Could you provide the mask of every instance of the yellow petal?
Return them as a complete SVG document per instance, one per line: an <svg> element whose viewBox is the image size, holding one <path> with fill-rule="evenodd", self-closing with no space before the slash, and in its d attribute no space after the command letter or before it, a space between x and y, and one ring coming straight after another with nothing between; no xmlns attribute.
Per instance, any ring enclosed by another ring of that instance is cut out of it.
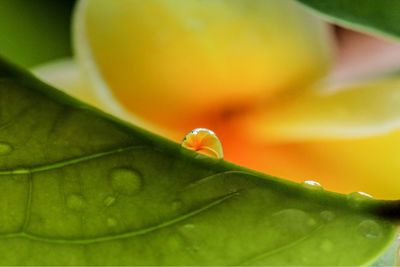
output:
<svg viewBox="0 0 400 267"><path fill-rule="evenodd" d="M78 99L126 121L130 122L137 126L139 126L163 135L176 139L181 134L166 129L158 127L149 123L146 123L136 117L124 109L119 103L115 102L111 99L99 96L100 93L98 89L93 87L92 83L89 82L87 78L78 67L73 59L62 59L49 62L31 69L31 72L37 77L48 84L53 86Z"/></svg>
<svg viewBox="0 0 400 267"><path fill-rule="evenodd" d="M226 158L237 163L277 176L300 182L307 180L314 180L319 182L328 190L345 193L360 191L368 193L377 198L386 199L400 199L400 131L395 131L391 133L379 136L344 140L308 141L295 143L262 145L253 141L242 141L237 144L235 152L234 146L224 146Z"/></svg>
<svg viewBox="0 0 400 267"><path fill-rule="evenodd" d="M314 140L319 139L324 140L358 138L386 134L400 128L400 79L395 77L390 79L352 85L339 89L328 91L309 90L299 95L291 95L285 99L278 99L261 110L248 116L245 120L245 126L254 137L269 142L293 142L301 140Z"/></svg>
<svg viewBox="0 0 400 267"><path fill-rule="evenodd" d="M106 0L86 0L79 3L74 20L74 36L76 51L80 62L96 87L104 91L101 95L108 98L114 97L123 104L125 108L141 118L159 125L187 130L188 125L195 120L237 106L252 104L279 91L294 88L298 90L326 73L331 57L330 34L325 24L313 17L292 1L269 1L259 0L221 1L207 0L203 1L187 0L174 1L166 0L139 1L123 0L114 1Z"/></svg>

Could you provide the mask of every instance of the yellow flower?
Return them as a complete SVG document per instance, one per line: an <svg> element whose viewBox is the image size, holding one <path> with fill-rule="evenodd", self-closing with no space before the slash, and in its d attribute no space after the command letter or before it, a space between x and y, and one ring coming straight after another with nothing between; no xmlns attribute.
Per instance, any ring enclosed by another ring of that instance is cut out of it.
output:
<svg viewBox="0 0 400 267"><path fill-rule="evenodd" d="M364 191L380 198L400 198L400 183L396 181L400 175L399 139L400 109L400 81L388 80L351 86L332 91L322 90L323 85L315 83L328 72L332 56L332 42L329 27L291 1L203 0L162 0L136 1L82 0L78 5L74 19L75 61L60 62L35 69L37 75L90 103L136 124L178 141L191 129L201 127L212 129L221 139L227 160L277 176L297 181L317 180L327 189L341 192Z"/></svg>

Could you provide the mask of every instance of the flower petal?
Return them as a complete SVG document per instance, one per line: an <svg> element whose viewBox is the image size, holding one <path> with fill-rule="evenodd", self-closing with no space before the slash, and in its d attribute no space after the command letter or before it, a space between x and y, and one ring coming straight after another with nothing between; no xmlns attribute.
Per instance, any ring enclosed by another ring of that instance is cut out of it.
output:
<svg viewBox="0 0 400 267"><path fill-rule="evenodd" d="M353 139L332 140L314 140L291 143L271 144L266 145L247 138L238 139L237 137L231 140L226 138L223 141L226 159L245 166L276 176L299 182L307 180L314 180L319 182L328 190L345 193L357 191L362 191L383 199L400 199L400 130L387 134L378 136Z"/></svg>
<svg viewBox="0 0 400 267"><path fill-rule="evenodd" d="M266 108L254 114L250 114L245 120L245 126L252 135L267 142L290 142L302 140L312 140L319 139L324 140L357 138L385 134L400 128L400 78L393 78L368 83L348 86L339 90L325 91L310 90L296 96L291 95L285 99L277 99Z"/></svg>
<svg viewBox="0 0 400 267"><path fill-rule="evenodd" d="M278 92L289 89L300 89L325 74L331 60L331 46L330 31L322 21L312 16L292 1L259 1L216 1L212 0L200 1L187 0L175 1L88 0L79 3L75 16L74 39L78 59L96 88L103 91L100 95L109 98L115 98L128 110L143 119L159 125L187 130L187 125L197 118L216 110L224 110L233 106L253 104Z"/></svg>

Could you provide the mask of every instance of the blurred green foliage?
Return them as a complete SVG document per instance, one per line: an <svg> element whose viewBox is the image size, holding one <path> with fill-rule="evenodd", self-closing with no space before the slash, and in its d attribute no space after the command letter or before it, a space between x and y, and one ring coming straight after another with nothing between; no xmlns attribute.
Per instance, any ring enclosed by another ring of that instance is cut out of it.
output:
<svg viewBox="0 0 400 267"><path fill-rule="evenodd" d="M27 0L0 0L0 55L23 67L31 67L50 60L71 55L70 24L71 14L75 0L37 0L33 1Z"/></svg>

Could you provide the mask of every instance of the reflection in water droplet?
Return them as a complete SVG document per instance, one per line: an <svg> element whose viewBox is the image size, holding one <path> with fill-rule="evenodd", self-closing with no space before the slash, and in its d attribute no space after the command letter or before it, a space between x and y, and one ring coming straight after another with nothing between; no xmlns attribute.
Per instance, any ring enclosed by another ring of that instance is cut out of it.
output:
<svg viewBox="0 0 400 267"><path fill-rule="evenodd" d="M323 240L320 246L321 250L325 252L331 252L333 248L334 244L329 240L325 239L326 240Z"/></svg>
<svg viewBox="0 0 400 267"><path fill-rule="evenodd" d="M327 222L329 222L333 220L334 220L335 216L336 215L332 212L328 210L323 210L325 211L320 212L320 215L323 220Z"/></svg>
<svg viewBox="0 0 400 267"><path fill-rule="evenodd" d="M67 207L71 209L76 211L80 211L84 209L85 208L87 204L85 199L83 196L76 194L72 194L67 197Z"/></svg>
<svg viewBox="0 0 400 267"><path fill-rule="evenodd" d="M322 190L323 188L320 183L312 180L307 180L302 183L304 187L311 189L315 189Z"/></svg>
<svg viewBox="0 0 400 267"><path fill-rule="evenodd" d="M111 172L111 182L112 188L120 194L125 195L133 195L139 192L142 186L142 183L141 174L135 170L128 168L116 168L118 169L113 169Z"/></svg>
<svg viewBox="0 0 400 267"><path fill-rule="evenodd" d="M376 222L373 220L369 219L361 222L358 226L358 230L361 234L367 238L377 238L381 236L382 234L382 229L380 225Z"/></svg>
<svg viewBox="0 0 400 267"><path fill-rule="evenodd" d="M117 224L118 223L116 219L111 217L110 217L108 218L107 219L107 226L110 227L115 227Z"/></svg>
<svg viewBox="0 0 400 267"><path fill-rule="evenodd" d="M113 196L107 196L104 200L103 202L106 207L108 207L114 204L116 200L117 199Z"/></svg>
<svg viewBox="0 0 400 267"><path fill-rule="evenodd" d="M1 142L0 143L0 156L5 155L6 155L12 152L13 149L11 145L7 143Z"/></svg>
<svg viewBox="0 0 400 267"><path fill-rule="evenodd" d="M211 157L220 159L223 158L223 150L222 145L219 139L214 132L208 129L202 128L196 128L187 134L183 140L181 145L185 148L191 150L195 151L201 154Z"/></svg>

